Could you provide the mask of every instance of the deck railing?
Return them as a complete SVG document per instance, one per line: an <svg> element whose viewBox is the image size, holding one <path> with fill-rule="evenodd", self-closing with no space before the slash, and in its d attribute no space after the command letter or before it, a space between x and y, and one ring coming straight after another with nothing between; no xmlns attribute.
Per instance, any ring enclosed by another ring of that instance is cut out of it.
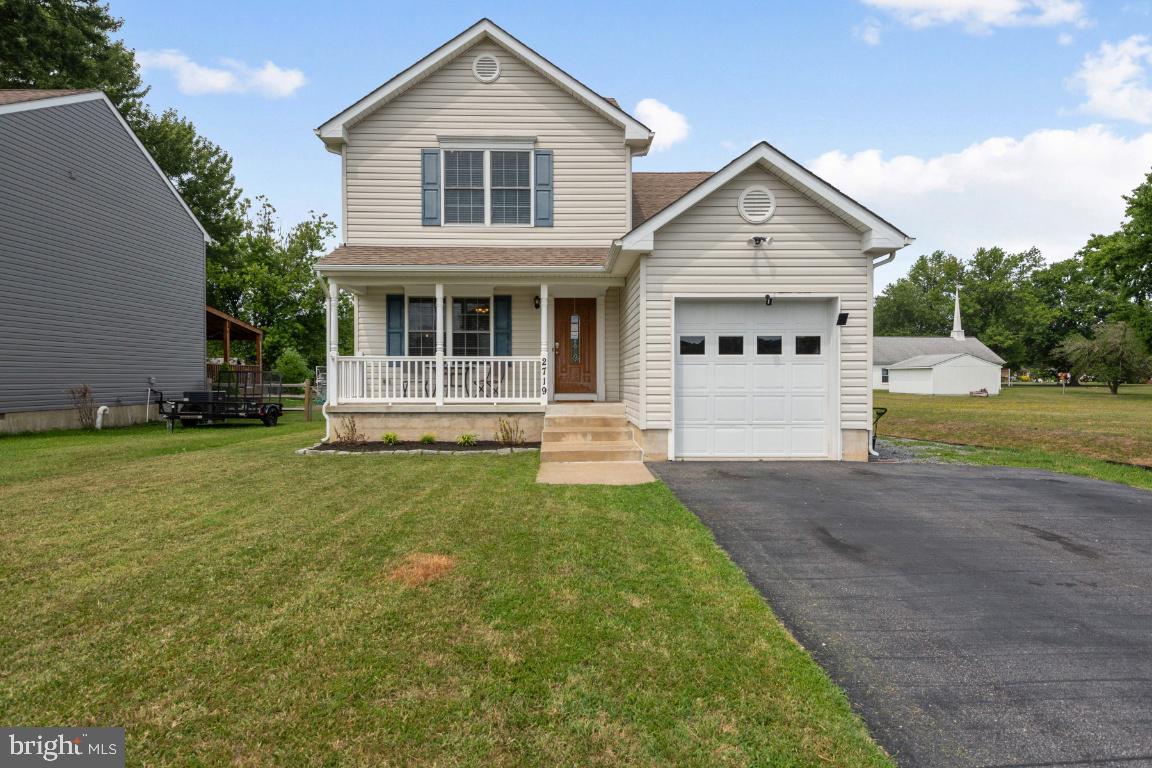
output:
<svg viewBox="0 0 1152 768"><path fill-rule="evenodd" d="M534 357L444 357L441 375L437 377L437 360L430 357L402 357L356 356L337 358L337 398L339 403L435 404L442 392L442 403L539 403L541 398L541 361Z"/></svg>

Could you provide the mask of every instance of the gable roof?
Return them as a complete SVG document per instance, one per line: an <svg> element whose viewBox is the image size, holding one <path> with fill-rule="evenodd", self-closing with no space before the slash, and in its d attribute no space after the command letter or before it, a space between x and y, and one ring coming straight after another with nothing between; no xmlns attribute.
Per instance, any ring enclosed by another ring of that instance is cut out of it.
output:
<svg viewBox="0 0 1152 768"><path fill-rule="evenodd" d="M892 337L876 336L873 342L873 364L891 368L910 359L927 356L942 356L953 357L960 354L968 354L991 363L1004 365L1006 361L973 336L960 340L949 337Z"/></svg>
<svg viewBox="0 0 1152 768"><path fill-rule="evenodd" d="M346 140L347 129L372 111L405 91L412 85L432 73L464 51L482 40L491 40L504 48L610 121L624 128L626 143L646 151L653 136L651 130L620 108L615 100L605 98L562 70L488 19L484 18L473 25L319 126L314 132L332 152Z"/></svg>
<svg viewBox="0 0 1152 768"><path fill-rule="evenodd" d="M887 366L890 370L918 369L933 368L955 359L967 357L991 365L999 365L996 363L965 352L953 354L933 354L916 356Z"/></svg>
<svg viewBox="0 0 1152 768"><path fill-rule="evenodd" d="M212 239L175 187L170 179L162 170L117 109L102 91L86 89L46 90L0 90L0 118L7 114L37 109L45 109L92 101L100 101L111 113L139 150L163 181L165 185L202 235L206 243L211 243Z"/></svg>
<svg viewBox="0 0 1152 768"><path fill-rule="evenodd" d="M875 213L851 198L766 142L760 142L700 183L654 215L635 226L621 241L622 250L651 251L653 235L656 231L752 166L762 164L781 179L843 219L862 232L863 251L873 255L888 254L913 242L911 237Z"/></svg>
<svg viewBox="0 0 1152 768"><path fill-rule="evenodd" d="M633 172L632 177L632 224L634 228L646 221L680 198L692 189L713 175L712 171L706 172Z"/></svg>

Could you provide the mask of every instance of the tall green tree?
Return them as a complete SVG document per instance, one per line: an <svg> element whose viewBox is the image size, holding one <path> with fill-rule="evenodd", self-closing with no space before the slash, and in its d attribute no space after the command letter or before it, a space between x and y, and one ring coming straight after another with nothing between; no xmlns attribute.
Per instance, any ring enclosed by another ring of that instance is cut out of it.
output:
<svg viewBox="0 0 1152 768"><path fill-rule="evenodd" d="M978 337L1015 367L1032 362L1028 358L1028 343L1048 327L1055 313L1037 297L1032 285L1033 274L1045 265L1038 248L1011 254L1000 247L979 248L965 264L961 294L961 307L965 332Z"/></svg>
<svg viewBox="0 0 1152 768"><path fill-rule="evenodd" d="M1049 313L1050 319L1046 326L1032 332L1026 342L1028 362L1033 365L1065 369L1070 367L1070 361L1062 355L1059 349L1063 341L1071 336L1090 336L1094 328L1122 309L1124 303L1116 288L1107 277L1096 274L1089 270L1080 258L1071 258L1050 264L1034 272L1031 279L1033 292L1036 298Z"/></svg>
<svg viewBox="0 0 1152 768"><path fill-rule="evenodd" d="M143 106L143 100L148 91L141 79L133 51L111 37L123 26L123 20L112 16L108 6L95 0L0 0L0 88L79 89L94 88L103 90L126 117L134 118Z"/></svg>
<svg viewBox="0 0 1152 768"><path fill-rule="evenodd" d="M874 318L875 334L881 336L930 336L947 335L951 328L954 291L963 279L964 265L958 258L937 250L933 254L919 256L906 276L887 286L876 300Z"/></svg>

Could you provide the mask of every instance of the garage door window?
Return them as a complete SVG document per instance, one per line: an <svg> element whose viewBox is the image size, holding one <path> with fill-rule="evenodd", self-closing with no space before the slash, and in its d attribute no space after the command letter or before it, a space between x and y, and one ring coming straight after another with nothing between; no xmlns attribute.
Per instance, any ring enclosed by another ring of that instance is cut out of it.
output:
<svg viewBox="0 0 1152 768"><path fill-rule="evenodd" d="M705 336L680 336L680 355L705 355Z"/></svg>
<svg viewBox="0 0 1152 768"><path fill-rule="evenodd" d="M782 336L757 336L757 355L782 355Z"/></svg>
<svg viewBox="0 0 1152 768"><path fill-rule="evenodd" d="M718 351L720 355L743 355L743 336L720 336L718 339Z"/></svg>
<svg viewBox="0 0 1152 768"><path fill-rule="evenodd" d="M795 353L798 355L817 355L821 354L821 336L806 336L798 335L795 339Z"/></svg>

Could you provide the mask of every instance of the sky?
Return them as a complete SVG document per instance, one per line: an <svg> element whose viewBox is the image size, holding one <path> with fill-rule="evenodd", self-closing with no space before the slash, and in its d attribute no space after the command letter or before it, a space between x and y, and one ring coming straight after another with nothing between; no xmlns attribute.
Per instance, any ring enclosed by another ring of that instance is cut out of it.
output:
<svg viewBox="0 0 1152 768"><path fill-rule="evenodd" d="M651 153L635 161L635 170L714 170L764 139L917 238L877 275L877 290L904 274L918 255L940 249L963 257L992 244L1015 250L1038 246L1049 261L1071 258L1093 232L1112 232L1122 221L1125 195L1152 169L1152 0L762 0L753 3L587 2L418 3L350 2L111 0L112 12L125 22L120 34L141 62L152 108L174 107L234 157L237 180L248 196L266 195L289 227L315 210L339 219L339 162L312 133L314 128L485 15L600 94L611 97L657 132Z"/></svg>

